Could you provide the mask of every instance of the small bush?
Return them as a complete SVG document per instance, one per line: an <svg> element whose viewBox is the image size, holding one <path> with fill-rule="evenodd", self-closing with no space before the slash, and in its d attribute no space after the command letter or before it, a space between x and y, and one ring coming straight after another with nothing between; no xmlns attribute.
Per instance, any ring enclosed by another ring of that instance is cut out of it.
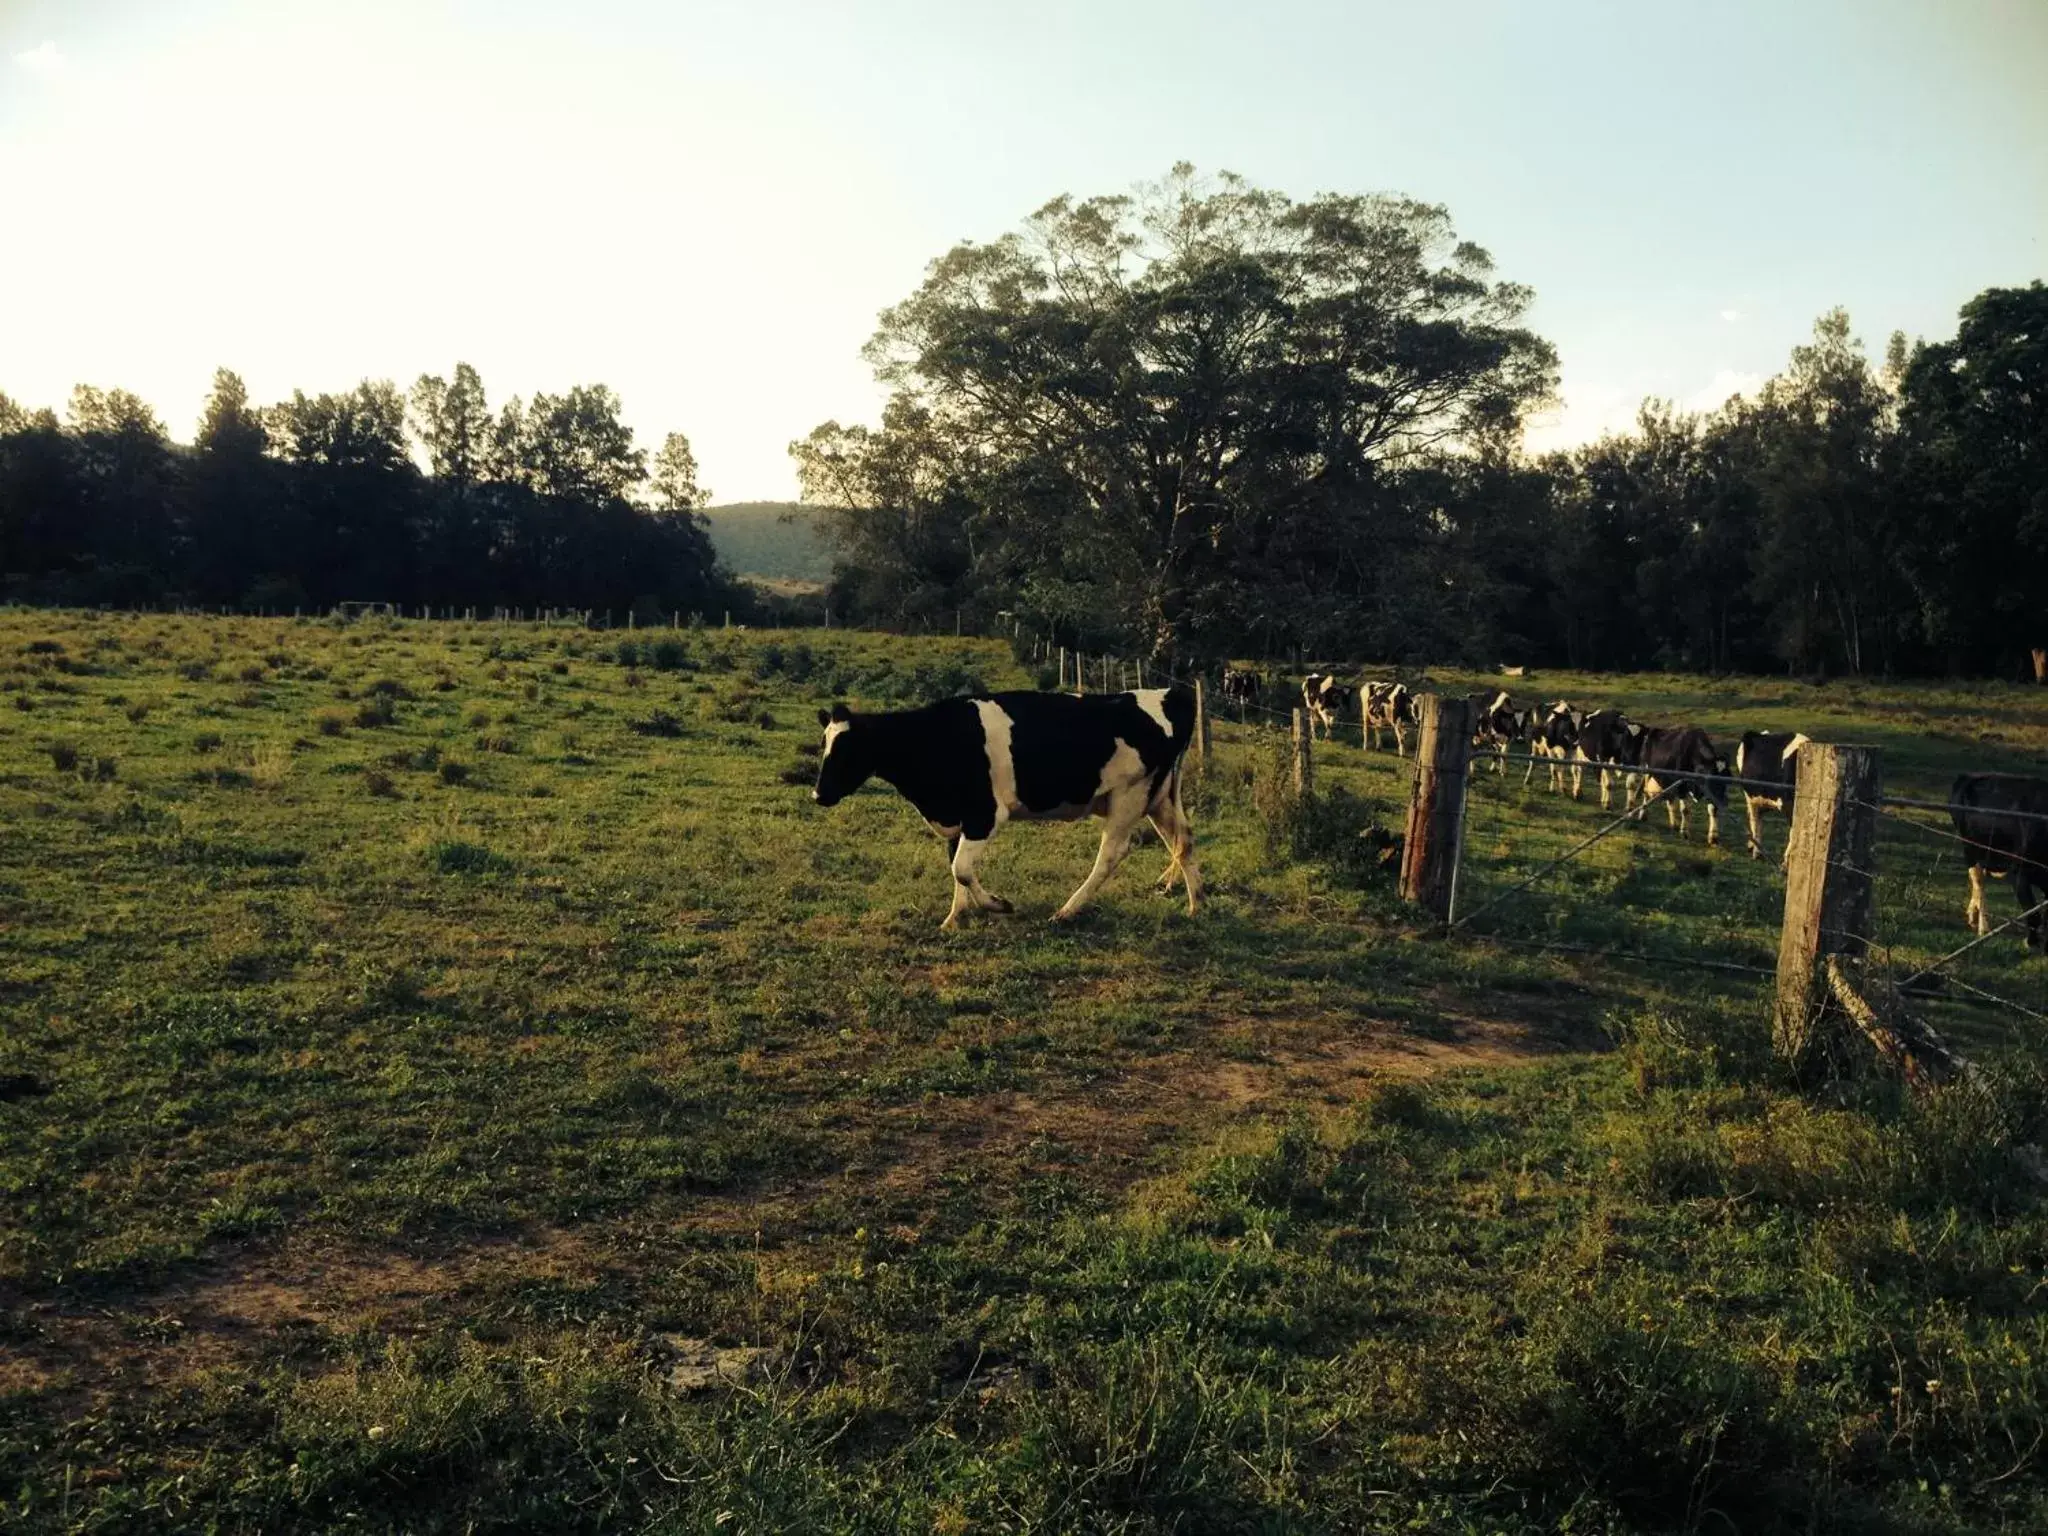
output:
<svg viewBox="0 0 2048 1536"><path fill-rule="evenodd" d="M150 713L150 706L145 703L138 702L128 706L125 712L126 717L132 724L139 725L145 722Z"/></svg>
<svg viewBox="0 0 2048 1536"><path fill-rule="evenodd" d="M513 868L511 861L484 846L460 840L445 840L434 843L428 850L429 860L441 874L478 875L510 872Z"/></svg>
<svg viewBox="0 0 2048 1536"><path fill-rule="evenodd" d="M454 759L444 759L439 764L437 773L440 782L449 786L459 786L469 782L471 770L465 763Z"/></svg>
<svg viewBox="0 0 2048 1536"><path fill-rule="evenodd" d="M193 749L197 754L205 755L219 750L223 744L223 737L217 732L200 732L193 738Z"/></svg>
<svg viewBox="0 0 2048 1536"><path fill-rule="evenodd" d="M471 730L481 730L488 727L491 723L492 718L488 710L480 708L474 708L465 717L465 723Z"/></svg>
<svg viewBox="0 0 2048 1536"><path fill-rule="evenodd" d="M55 770L60 773L73 773L77 768L80 754L76 746L68 742L52 742L47 749Z"/></svg>
<svg viewBox="0 0 2048 1536"><path fill-rule="evenodd" d="M358 727L368 729L380 728L394 724L396 720L395 704L391 695L377 694L359 706L353 718Z"/></svg>
<svg viewBox="0 0 2048 1536"><path fill-rule="evenodd" d="M388 773L376 768L365 769L364 778L365 789L374 797L395 799L399 797L396 783Z"/></svg>
<svg viewBox="0 0 2048 1536"><path fill-rule="evenodd" d="M323 737L338 737L344 734L348 724L348 716L341 711L333 710L323 710L314 717L317 730Z"/></svg>
<svg viewBox="0 0 2048 1536"><path fill-rule="evenodd" d="M519 744L515 738L507 734L483 734L476 737L475 744L478 751L505 754L516 754L519 750Z"/></svg>
<svg viewBox="0 0 2048 1536"><path fill-rule="evenodd" d="M179 666L178 673L183 679L194 682L207 681L213 677L212 667L207 663L199 661L190 661Z"/></svg>
<svg viewBox="0 0 2048 1536"><path fill-rule="evenodd" d="M629 728L637 734L671 739L681 737L684 733L684 726L680 719L667 711L657 710L644 719L628 721Z"/></svg>
<svg viewBox="0 0 2048 1536"><path fill-rule="evenodd" d="M290 776L293 764L292 750L287 746L276 742L263 742L252 748L249 761L250 773L253 782L264 788L276 788Z"/></svg>
<svg viewBox="0 0 2048 1536"><path fill-rule="evenodd" d="M118 775L118 759L111 755L97 754L92 756L81 770L81 775L93 782L112 782Z"/></svg>

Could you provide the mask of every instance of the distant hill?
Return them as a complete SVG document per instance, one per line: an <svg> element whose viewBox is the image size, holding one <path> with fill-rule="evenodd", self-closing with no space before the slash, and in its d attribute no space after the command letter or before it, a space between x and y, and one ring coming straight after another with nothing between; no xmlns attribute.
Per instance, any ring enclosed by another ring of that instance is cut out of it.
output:
<svg viewBox="0 0 2048 1536"><path fill-rule="evenodd" d="M816 510L798 503L754 502L715 506L705 509L711 540L721 560L737 574L787 580L822 582L831 575L831 551L815 520Z"/></svg>

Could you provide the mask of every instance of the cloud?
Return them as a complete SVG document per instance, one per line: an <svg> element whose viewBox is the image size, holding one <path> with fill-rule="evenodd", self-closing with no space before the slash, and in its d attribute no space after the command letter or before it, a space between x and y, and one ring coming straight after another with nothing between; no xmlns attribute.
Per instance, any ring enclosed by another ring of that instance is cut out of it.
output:
<svg viewBox="0 0 2048 1536"><path fill-rule="evenodd" d="M46 40L38 48L14 54L13 60L16 65L32 73L48 77L56 76L65 70L67 61L54 42Z"/></svg>
<svg viewBox="0 0 2048 1536"><path fill-rule="evenodd" d="M1743 312L1735 308L1725 308L1719 311L1719 316L1724 323L1733 324L1739 323L1744 317Z"/></svg>

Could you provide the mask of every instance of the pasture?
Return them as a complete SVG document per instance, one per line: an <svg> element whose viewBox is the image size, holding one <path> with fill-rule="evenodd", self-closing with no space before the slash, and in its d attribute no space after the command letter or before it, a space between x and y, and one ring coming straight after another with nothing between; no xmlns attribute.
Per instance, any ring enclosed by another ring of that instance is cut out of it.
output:
<svg viewBox="0 0 2048 1536"><path fill-rule="evenodd" d="M1401 822L1406 768L1347 741L1317 748L1318 799L1292 803L1277 740L1218 716L1219 752L1189 794L1211 903L1196 919L1149 891L1162 854L1142 847L1076 924L1043 921L1089 865L1092 825L1012 826L983 873L1020 911L945 935L943 850L884 785L823 813L807 799L821 701L877 707L1032 679L995 643L810 633L595 632L538 626L139 617L0 611L0 1511L19 1530L620 1529L759 1531L2032 1530L2048 1522L2048 1216L2014 1149L2048 1140L2041 1027L2007 1011L1928 1001L1992 1074L1991 1092L1910 1098L1875 1073L1802 1090L1773 1068L1760 980L1670 962L1771 963L1778 871L1743 857L1738 804L1713 852L1648 823L1606 839L1485 927L1516 944L1420 932L1357 832ZM1733 733L1765 724L1884 747L1888 788L1940 799L1955 769L2031 766L2048 754L2048 711L2028 689L1547 675L1528 690ZM1594 830L1599 811L1522 787L1520 769L1474 786L1464 910ZM1879 938L1910 963L1964 944L1960 862L1937 839L1900 827L1883 843ZM2048 966L2006 933L1969 958L1983 988L2048 1012Z"/></svg>

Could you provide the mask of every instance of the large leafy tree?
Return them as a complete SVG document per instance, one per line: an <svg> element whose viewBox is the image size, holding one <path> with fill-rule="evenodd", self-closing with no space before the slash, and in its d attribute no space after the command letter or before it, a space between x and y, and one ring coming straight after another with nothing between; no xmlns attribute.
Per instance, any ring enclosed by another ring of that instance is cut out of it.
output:
<svg viewBox="0 0 2048 1536"><path fill-rule="evenodd" d="M406 447L404 395L389 381L365 380L351 391L311 396L295 391L292 399L271 409L266 418L273 453L290 466L296 510L307 532L302 556L310 596L320 602L348 599L412 601L420 598L412 537L420 480Z"/></svg>
<svg viewBox="0 0 2048 1536"><path fill-rule="evenodd" d="M74 389L67 412L67 430L76 446L75 462L82 481L84 522L80 529L83 561L99 572L90 594L102 601L140 600L154 588L176 547L176 466L168 434L153 410L131 391L80 385Z"/></svg>
<svg viewBox="0 0 2048 1536"><path fill-rule="evenodd" d="M191 569L194 585L208 602L250 601L264 607L298 606L305 601L305 590L296 573L304 530L294 521L292 499L283 495L276 464L269 458L270 437L261 410L252 404L244 381L233 370L218 369L194 439L191 466Z"/></svg>
<svg viewBox="0 0 2048 1536"><path fill-rule="evenodd" d="M1811 342L1794 349L1786 372L1767 382L1751 413L1755 437L1759 524L1754 590L1769 614L1774 642L1781 659L1798 668L1836 663L1855 673L1887 666L1903 606L1895 576L1882 468L1893 417L1894 399L1854 338L1847 313L1837 308L1817 320Z"/></svg>
<svg viewBox="0 0 2048 1536"><path fill-rule="evenodd" d="M1554 351L1520 324L1530 292L1494 278L1486 252L1457 238L1445 209L1399 197L1326 195L1301 203L1227 175L1210 184L1184 166L1137 196L1055 199L1000 241L959 246L935 262L918 292L885 313L867 354L895 398L878 432L827 425L793 447L808 491L835 482L922 501L923 511L847 498L839 526L856 563L873 558L863 534L878 530L896 539L936 516L959 531L924 543L1009 585L1024 604L1070 620L1084 613L1155 654L1230 644L1261 619L1263 577L1296 561L1295 524L1369 516L1387 471L1447 447L1505 435L1554 384Z"/></svg>
<svg viewBox="0 0 2048 1536"><path fill-rule="evenodd" d="M1949 669L2015 667L2020 651L2048 644L2048 286L2036 281L2025 287L1986 290L1963 307L1956 339L1920 348L1903 370L1901 417L1902 454L1897 479L1901 527L1900 568L1913 589L1922 636Z"/></svg>

